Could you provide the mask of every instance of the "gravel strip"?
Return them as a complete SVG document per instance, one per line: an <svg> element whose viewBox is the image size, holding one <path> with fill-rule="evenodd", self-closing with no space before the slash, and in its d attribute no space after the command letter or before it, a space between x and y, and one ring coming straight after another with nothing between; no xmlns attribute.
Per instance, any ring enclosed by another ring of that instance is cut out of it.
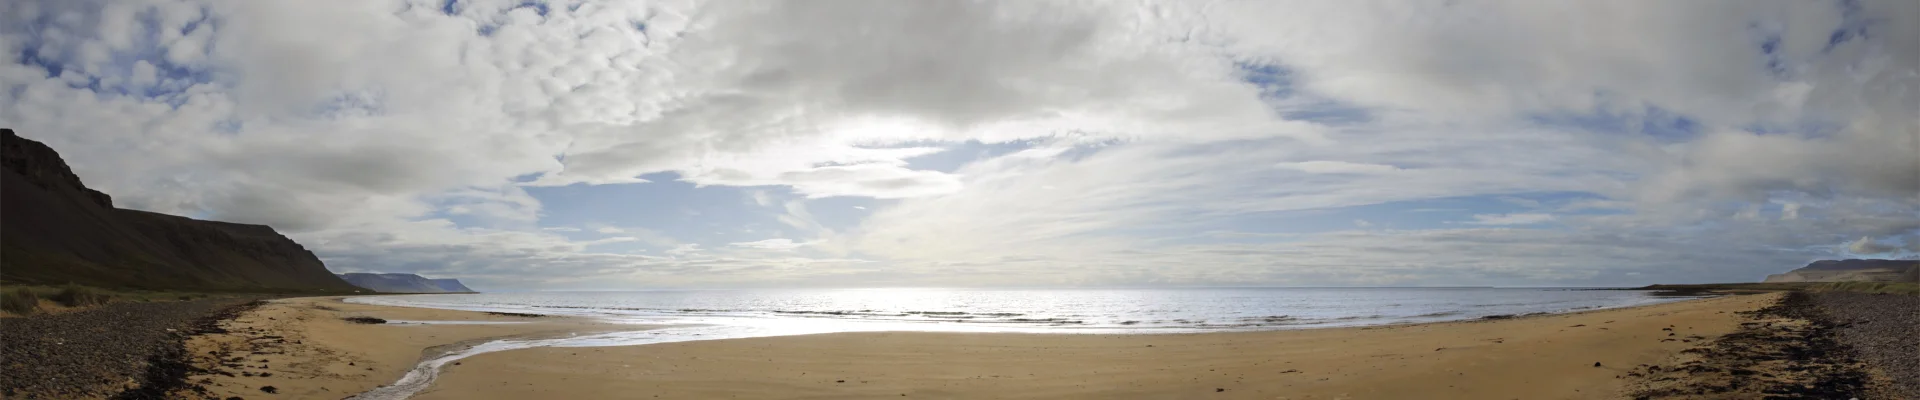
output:
<svg viewBox="0 0 1920 400"><path fill-rule="evenodd" d="M236 297L173 302L139 303L114 303L82 311L17 318L0 319L0 370L0 392L7 398L96 398L112 396L127 397L133 392L126 390L159 379L170 379L160 368L149 368L184 350L184 339L207 325L199 322L217 317L225 311L250 303L258 298Z"/></svg>
<svg viewBox="0 0 1920 400"><path fill-rule="evenodd" d="M1920 296L1889 294L1870 294L1846 292L1825 292L1813 294L1815 302L1831 319L1837 328L1839 340L1853 348L1855 352L1890 378L1895 390L1903 392L1901 398L1920 399Z"/></svg>

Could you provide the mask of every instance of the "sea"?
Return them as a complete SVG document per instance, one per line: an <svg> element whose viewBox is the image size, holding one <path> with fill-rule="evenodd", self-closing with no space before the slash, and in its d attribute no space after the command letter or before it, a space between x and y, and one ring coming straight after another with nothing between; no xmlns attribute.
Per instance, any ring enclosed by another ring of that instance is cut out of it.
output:
<svg viewBox="0 0 1920 400"><path fill-rule="evenodd" d="M1364 326L1466 320L1637 306L1688 299L1646 291L1585 288L1166 288L1144 289L1008 289L890 288L882 289L782 289L523 292L375 296L347 298L347 302L377 305L582 317L635 326L636 330L552 338L495 340L429 357L397 383L353 397L357 399L404 399L429 386L443 364L479 353L534 347L592 347L844 332L889 331L1080 334L1140 334L1245 331ZM387 323L419 325L498 322L427 321L396 320Z"/></svg>

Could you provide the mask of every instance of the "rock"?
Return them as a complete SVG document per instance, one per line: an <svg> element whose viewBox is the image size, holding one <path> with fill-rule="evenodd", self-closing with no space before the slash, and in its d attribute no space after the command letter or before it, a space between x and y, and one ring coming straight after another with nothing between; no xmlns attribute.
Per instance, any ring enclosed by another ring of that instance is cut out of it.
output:
<svg viewBox="0 0 1920 400"><path fill-rule="evenodd" d="M1822 292L1811 295L1813 302L1834 320L1837 339L1852 348L1863 359L1885 373L1894 389L1901 392L1890 397L1897 398L1920 399L1920 356L1915 350L1920 348L1920 297L1913 295L1879 295L1845 292Z"/></svg>
<svg viewBox="0 0 1920 400"><path fill-rule="evenodd" d="M196 333L218 328L214 323L255 299L251 296L145 303L114 303L79 311L6 319L0 325L0 344L0 360L36 360L31 363L10 363L0 375L0 392L9 398L48 398L109 397L122 391L121 383L134 382L143 387L162 388L187 386L184 360L191 357L182 345L186 336L175 333ZM130 398L165 398L159 394L136 390L137 394L119 396ZM56 337L60 340L12 340L25 337ZM112 334L99 334L100 327L112 327Z"/></svg>
<svg viewBox="0 0 1920 400"><path fill-rule="evenodd" d="M180 216L114 208L108 195L86 187L54 150L41 143L18 136L12 129L0 129L0 165L0 189L0 237L6 237L6 273L9 283L76 284L103 287L133 287L264 291L268 289L326 290L349 294L357 289L332 274L313 253L267 226L197 220Z"/></svg>
<svg viewBox="0 0 1920 400"><path fill-rule="evenodd" d="M475 291L466 287L456 279L433 279L425 278L415 274L401 273L349 273L337 275L342 279L358 287L381 292L392 293L470 293Z"/></svg>

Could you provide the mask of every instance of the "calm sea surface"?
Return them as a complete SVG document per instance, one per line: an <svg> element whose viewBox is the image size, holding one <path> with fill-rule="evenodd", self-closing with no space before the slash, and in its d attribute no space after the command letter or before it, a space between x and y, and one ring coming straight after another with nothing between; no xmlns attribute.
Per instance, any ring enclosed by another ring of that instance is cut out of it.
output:
<svg viewBox="0 0 1920 400"><path fill-rule="evenodd" d="M1366 325L1470 319L1503 314L1551 313L1646 304L1675 300L1638 291L1517 288L1198 288L1190 289L831 289L809 290L700 290L609 292L533 292L362 297L349 300L357 303L453 309L587 316L648 324L695 325L747 324L846 325L849 330L870 330L862 326L880 326L903 330L1002 330L1063 332L1133 333L1279 329Z"/></svg>

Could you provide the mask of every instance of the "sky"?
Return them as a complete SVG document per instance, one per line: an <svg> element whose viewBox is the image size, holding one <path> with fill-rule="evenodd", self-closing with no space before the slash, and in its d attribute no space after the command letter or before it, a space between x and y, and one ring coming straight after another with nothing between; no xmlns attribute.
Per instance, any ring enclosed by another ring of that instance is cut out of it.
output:
<svg viewBox="0 0 1920 400"><path fill-rule="evenodd" d="M937 1L11 0L0 3L0 124L58 149L88 185L111 194L121 207L275 227L317 254L334 272L402 272L459 279L480 290L785 287L1434 286L1600 286L1756 280L1821 258L1920 258L1920 1Z"/></svg>

